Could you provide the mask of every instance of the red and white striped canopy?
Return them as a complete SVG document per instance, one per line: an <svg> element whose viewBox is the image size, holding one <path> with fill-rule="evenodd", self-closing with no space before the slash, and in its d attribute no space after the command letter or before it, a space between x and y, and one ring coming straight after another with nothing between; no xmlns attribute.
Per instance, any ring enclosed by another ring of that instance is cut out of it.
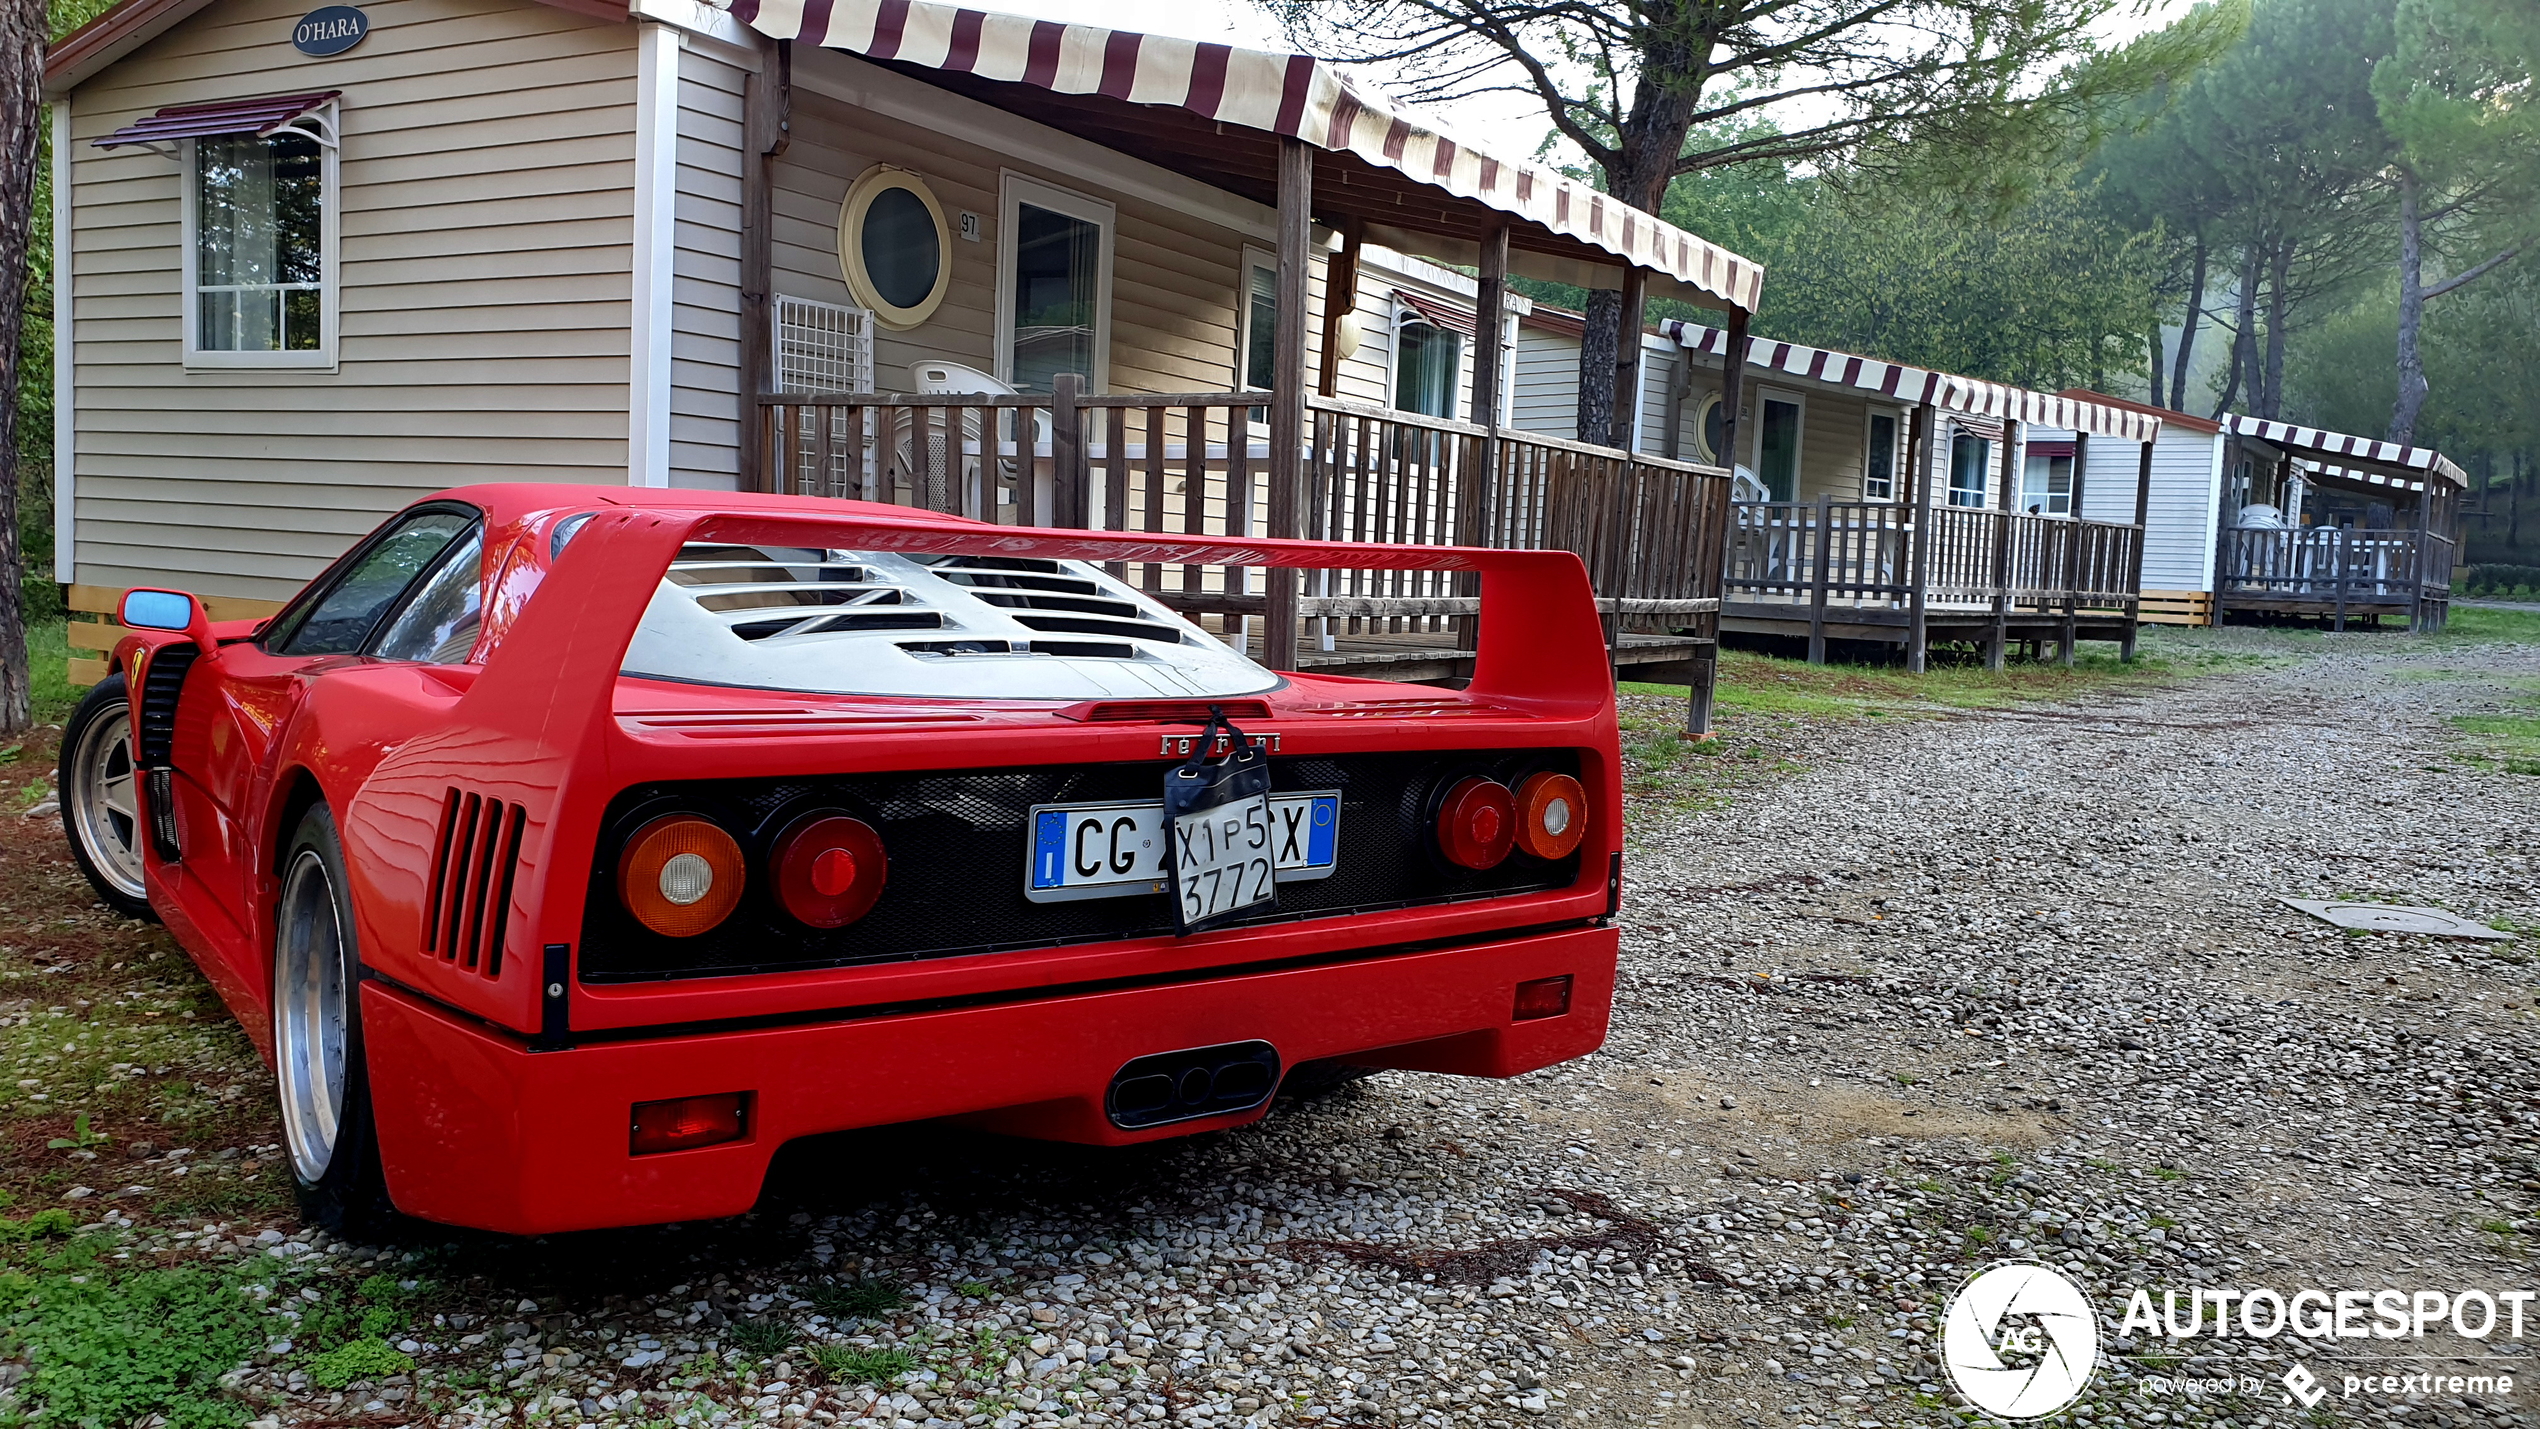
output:
<svg viewBox="0 0 2540 1429"><path fill-rule="evenodd" d="M2430 472L2466 489L2466 472L2436 450L2360 437L2287 423L2230 414L2222 418L2228 430L2237 435L2272 443L2295 455L2317 461L2336 472L2340 467L2371 480L2379 480L2379 474L2357 470L2357 464L2366 463L2414 472Z"/></svg>
<svg viewBox="0 0 2540 1429"><path fill-rule="evenodd" d="M2155 414L1956 375L1921 369L1832 350L1761 339L1750 342L1747 365L1825 383L1858 389L1989 421L2016 420L2026 425L2082 432L2133 442L2155 440L2162 422ZM1723 329L1671 319L1662 325L1661 333L1690 349L1715 356L1725 353L1727 336Z"/></svg>
<svg viewBox="0 0 2540 1429"><path fill-rule="evenodd" d="M1695 300L1753 311L1761 292L1760 266L1548 169L1503 159L1457 141L1434 124L1360 90L1331 65L1316 58L966 9L922 0L733 0L732 13L769 38L798 40L858 55L1033 87L1060 95L1095 95L1129 103L1173 107L1216 123L1297 138L1520 218L1616 260L1640 266L1686 289Z"/></svg>

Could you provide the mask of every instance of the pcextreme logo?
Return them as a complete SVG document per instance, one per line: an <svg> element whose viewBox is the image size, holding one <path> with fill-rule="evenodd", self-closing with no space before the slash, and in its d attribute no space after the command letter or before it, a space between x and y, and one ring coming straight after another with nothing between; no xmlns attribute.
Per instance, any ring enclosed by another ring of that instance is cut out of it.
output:
<svg viewBox="0 0 2540 1429"><path fill-rule="evenodd" d="M1986 1266L1962 1285L1948 1304L1941 1335L1942 1358L1954 1386L1977 1409L2011 1420L2039 1418L2060 1411L2080 1396L2098 1365L2098 1332L2095 1313L2083 1292L2059 1272L2041 1263L2014 1259Z"/></svg>

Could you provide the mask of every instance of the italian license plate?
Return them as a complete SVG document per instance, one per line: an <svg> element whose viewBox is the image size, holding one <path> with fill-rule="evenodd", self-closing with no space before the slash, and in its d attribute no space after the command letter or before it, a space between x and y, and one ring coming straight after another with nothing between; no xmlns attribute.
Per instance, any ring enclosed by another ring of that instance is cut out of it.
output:
<svg viewBox="0 0 2540 1429"><path fill-rule="evenodd" d="M1035 805L1030 812L1032 839L1025 893L1032 902L1048 902L1167 893L1169 887L1162 801ZM1268 842L1273 879L1279 884L1329 877L1336 867L1339 791L1274 793L1268 797ZM1188 817L1194 821L1211 815L1241 817L1239 803ZM1184 885L1192 884L1192 868L1185 864Z"/></svg>

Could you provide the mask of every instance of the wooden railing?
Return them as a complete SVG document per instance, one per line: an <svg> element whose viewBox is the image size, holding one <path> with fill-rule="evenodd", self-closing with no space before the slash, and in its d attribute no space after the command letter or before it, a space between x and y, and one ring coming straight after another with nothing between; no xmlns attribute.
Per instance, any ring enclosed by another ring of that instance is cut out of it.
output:
<svg viewBox="0 0 2540 1429"><path fill-rule="evenodd" d="M1998 600L2011 609L2095 611L2124 608L2136 592L2129 587L2141 528L2132 525L1953 507L1931 509L1923 595L1929 605L1991 608ZM1897 503L1819 501L1807 503L1736 502L1723 589L1731 600L1903 609L1912 602L1916 552L1915 509Z"/></svg>
<svg viewBox="0 0 2540 1429"><path fill-rule="evenodd" d="M2361 531L2336 528L2226 528L2221 531L2217 559L2216 611L2269 607L2329 614L2341 628L2349 612L2376 615L2405 611L2413 628L2440 628L2447 616L2455 542L2439 533L2408 531Z"/></svg>
<svg viewBox="0 0 2540 1429"><path fill-rule="evenodd" d="M1057 394L985 397L836 394L761 398L762 439L779 491L874 500L1011 524L1198 534L1267 535L1271 463L1261 392L1087 396L1064 378ZM1707 635L1716 620L1729 491L1726 472L1530 434L1309 397L1298 535L1310 539L1575 551L1585 561L1616 647L1625 631L1696 629ZM1330 650L1341 637L1430 634L1469 654L1479 588L1453 571L1311 571L1295 605L1305 643ZM1238 642L1270 607L1264 572L1242 568L1139 564L1121 574L1169 606L1209 618Z"/></svg>

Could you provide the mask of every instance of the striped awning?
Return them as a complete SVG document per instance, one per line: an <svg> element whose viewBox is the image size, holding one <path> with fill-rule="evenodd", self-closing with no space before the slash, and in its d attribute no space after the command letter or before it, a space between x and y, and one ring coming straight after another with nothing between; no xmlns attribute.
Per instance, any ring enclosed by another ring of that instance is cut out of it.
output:
<svg viewBox="0 0 2540 1429"><path fill-rule="evenodd" d="M1478 309L1398 287L1391 293L1396 302L1416 314L1419 320L1431 326L1446 329L1468 339L1476 335Z"/></svg>
<svg viewBox="0 0 2540 1429"><path fill-rule="evenodd" d="M2431 473L2464 489L2468 484L2465 471L2435 450L2228 413L2223 419L2226 428L2236 435L2268 442L2328 468L2334 474L2375 481L2399 472Z"/></svg>
<svg viewBox="0 0 2540 1429"><path fill-rule="evenodd" d="M341 90L224 100L167 107L94 141L94 147L149 146L185 139L237 134L266 135L308 116L341 97Z"/></svg>
<svg viewBox="0 0 2540 1429"><path fill-rule="evenodd" d="M2162 419L2150 413L1798 344L1758 339L1750 342L1747 365L1814 381L1861 390L1972 417L2081 432L2128 441L2147 442L2157 438ZM1718 357L1726 352L1725 330L1671 318L1661 325L1662 334L1695 351Z"/></svg>
<svg viewBox="0 0 2540 1429"><path fill-rule="evenodd" d="M770 38L801 41L870 58L1070 96L1176 109L1216 125L1294 138L1519 219L1585 250L1593 261L1634 264L1657 275L1651 291L1753 311L1760 295L1762 268L1748 260L1632 208L1556 171L1488 154L1452 137L1435 124L1363 91L1318 58L973 10L921 0L732 0L731 13ZM1412 228L1413 215L1385 221Z"/></svg>

